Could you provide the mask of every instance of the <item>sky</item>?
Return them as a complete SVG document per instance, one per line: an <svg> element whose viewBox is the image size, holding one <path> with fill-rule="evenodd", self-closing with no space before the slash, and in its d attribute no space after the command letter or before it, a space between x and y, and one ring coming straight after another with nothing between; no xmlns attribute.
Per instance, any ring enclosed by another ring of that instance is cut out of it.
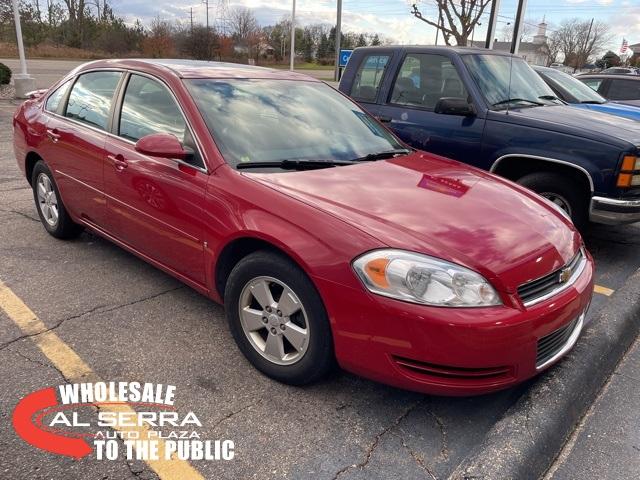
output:
<svg viewBox="0 0 640 480"><path fill-rule="evenodd" d="M528 0L525 19L531 30L536 30L536 25L544 18L549 25L548 31L552 31L563 19L577 17L587 20L593 18L606 22L611 28L612 40L609 47L617 53L624 37L631 44L640 43L640 0ZM343 29L349 31L378 33L400 44L434 44L436 29L410 15L412 0L343 0ZM113 9L128 22L138 18L146 24L159 15L162 19L189 22L190 8L193 8L194 21L205 23L205 3L195 0L112 0ZM230 8L244 7L251 8L262 26L272 24L291 14L292 0L209 0L210 16L213 25L219 3L226 2ZM317 23L335 24L336 19L336 0L297 0L296 23L302 25ZM497 27L498 37L502 41L501 32L509 21L513 27L517 6L517 0L501 0ZM434 0L420 0L419 6L424 15L435 20L437 12ZM485 38L489 14L489 6L474 36L476 40Z"/></svg>

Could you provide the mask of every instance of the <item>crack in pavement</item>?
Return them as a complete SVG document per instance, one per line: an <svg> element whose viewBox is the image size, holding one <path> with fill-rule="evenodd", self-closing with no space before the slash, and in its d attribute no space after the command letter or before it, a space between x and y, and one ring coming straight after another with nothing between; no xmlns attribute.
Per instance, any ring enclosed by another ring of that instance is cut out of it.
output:
<svg viewBox="0 0 640 480"><path fill-rule="evenodd" d="M389 434L396 436L400 441L402 445L407 451L413 459L417 465L427 473L433 480L437 480L437 478L431 471L422 457L418 453L413 450L407 445L403 436L393 433Z"/></svg>
<svg viewBox="0 0 640 480"><path fill-rule="evenodd" d="M331 480L337 480L341 475L354 468L362 470L367 466L371 459L374 452L378 446L382 437L388 433L394 428L398 426L406 417L422 404L424 400L419 400L409 407L388 426L375 436L374 440L366 451L364 460L357 464L350 464L337 471Z"/></svg>
<svg viewBox="0 0 640 480"><path fill-rule="evenodd" d="M32 221L40 223L40 219L31 216L22 212L15 210L0 209L0 212L18 215L28 219Z"/></svg>
<svg viewBox="0 0 640 480"><path fill-rule="evenodd" d="M77 319L93 313L97 313L101 314L111 312L126 307L140 303L159 297L163 295L186 287L184 284L146 297L122 304L116 305L109 308L103 308L107 305L100 305L92 308L84 312L61 319L52 326L43 330L33 333L21 335L0 345L0 351L1 351L13 344L26 338L31 338L54 330L58 328L67 321Z"/></svg>
<svg viewBox="0 0 640 480"><path fill-rule="evenodd" d="M443 460L448 460L449 456L448 447L448 439L445 422L437 415L428 408L427 413L432 416L436 423L439 429L441 437L441 446L440 455Z"/></svg>
<svg viewBox="0 0 640 480"><path fill-rule="evenodd" d="M31 358L24 354L20 351L16 349L9 349L8 351L16 354L28 361L35 364L50 368L58 373L65 383L70 384L71 382L64 374L61 370L57 368L54 364L48 363Z"/></svg>
<svg viewBox="0 0 640 480"><path fill-rule="evenodd" d="M255 401L244 406L235 411L229 413L214 423L211 428L214 429L222 423L229 419L250 408L257 405L263 401L263 398L260 398Z"/></svg>

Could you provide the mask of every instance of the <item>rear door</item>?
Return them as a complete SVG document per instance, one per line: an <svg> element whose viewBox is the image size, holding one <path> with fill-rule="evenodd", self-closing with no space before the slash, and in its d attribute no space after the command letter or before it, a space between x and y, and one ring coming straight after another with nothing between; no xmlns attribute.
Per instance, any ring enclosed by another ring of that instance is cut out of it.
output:
<svg viewBox="0 0 640 480"><path fill-rule="evenodd" d="M358 57L359 63L355 71L353 78L344 80L350 80L350 91L344 92L349 95L371 114L377 117L378 111L378 107L377 103L381 92L385 77L391 62L392 56L392 51L377 51L374 53L366 53Z"/></svg>
<svg viewBox="0 0 640 480"><path fill-rule="evenodd" d="M65 205L73 215L103 228L106 214L106 202L103 181L103 165L105 157L105 143L110 124L114 94L124 73L117 71L96 71L81 74L73 84L64 84L47 99L44 109L48 112L47 129L47 139L41 150L42 155L52 169ZM71 87L67 102L67 87Z"/></svg>
<svg viewBox="0 0 640 480"><path fill-rule="evenodd" d="M118 136L111 136L106 142L107 158L105 165L105 189L107 196L108 220L110 229L119 239L172 270L201 285L205 283L203 243L202 238L204 217L202 208L208 175L191 131L175 97L164 83L148 76L133 73L127 80L120 106L114 117L114 132ZM175 135L184 145L195 151L192 163L140 154L135 148L135 142L145 136L154 133L167 133Z"/></svg>
<svg viewBox="0 0 640 480"><path fill-rule="evenodd" d="M416 148L453 158L469 162L470 155L479 155L484 122L484 118L455 115L438 114L433 111L440 98L449 97L461 98L470 101L470 97L455 66L447 56L437 54L415 53L407 53L402 61L390 88L388 97L380 108L378 114L380 118L388 118L390 128L403 140Z"/></svg>
<svg viewBox="0 0 640 480"><path fill-rule="evenodd" d="M626 79L624 78L610 79L607 94L607 98L611 100L623 101L626 100L640 100L640 80Z"/></svg>

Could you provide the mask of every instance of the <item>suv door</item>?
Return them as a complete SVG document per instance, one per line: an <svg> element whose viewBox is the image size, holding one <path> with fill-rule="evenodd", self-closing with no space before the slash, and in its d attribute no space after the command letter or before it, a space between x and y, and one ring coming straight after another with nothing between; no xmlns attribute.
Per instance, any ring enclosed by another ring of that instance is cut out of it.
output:
<svg viewBox="0 0 640 480"><path fill-rule="evenodd" d="M114 94L122 77L122 72L114 71L98 71L80 74L67 94L71 82L64 84L49 96L45 105L45 111L47 115L47 139L41 147L41 152L53 172L66 208L75 216L98 226L104 226L106 211L103 178L104 148L109 127Z"/></svg>
<svg viewBox="0 0 640 480"><path fill-rule="evenodd" d="M611 100L623 101L626 100L640 100L640 80L626 79L624 78L610 79L610 82L607 93L607 98Z"/></svg>
<svg viewBox="0 0 640 480"><path fill-rule="evenodd" d="M447 56L436 54L408 53L404 58L389 91L388 97L379 110L379 116L390 118L389 127L405 142L417 148L456 159L469 161L469 155L477 155L480 150L484 119L476 116L466 116L435 113L435 106L441 98L454 97L470 102L470 97L455 66Z"/></svg>
<svg viewBox="0 0 640 480"><path fill-rule="evenodd" d="M377 116L378 110L377 100L392 56L392 52L384 53L379 52L363 55L354 76L351 86L351 90L347 93L365 109L372 115Z"/></svg>
<svg viewBox="0 0 640 480"><path fill-rule="evenodd" d="M109 228L120 240L172 270L201 285L205 283L203 241L203 214L202 209L208 177L203 161L186 120L173 95L164 84L157 80L143 75L134 73L129 76L117 111L114 117L114 133L118 135L110 137L106 143L107 159L105 166L105 190L107 194L107 209ZM194 150L192 165L180 160L161 158L136 152L135 142L145 136L154 133L169 133L175 135L184 145Z"/></svg>

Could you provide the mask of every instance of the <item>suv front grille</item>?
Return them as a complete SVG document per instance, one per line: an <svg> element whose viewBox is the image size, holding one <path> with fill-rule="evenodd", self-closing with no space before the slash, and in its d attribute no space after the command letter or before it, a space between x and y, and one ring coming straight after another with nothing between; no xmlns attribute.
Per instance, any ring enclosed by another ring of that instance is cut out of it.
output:
<svg viewBox="0 0 640 480"><path fill-rule="evenodd" d="M573 283L577 275L582 269L586 260L586 256L581 248L567 265L545 276L522 285L517 290L518 294L525 305L527 306L534 304L563 290Z"/></svg>

